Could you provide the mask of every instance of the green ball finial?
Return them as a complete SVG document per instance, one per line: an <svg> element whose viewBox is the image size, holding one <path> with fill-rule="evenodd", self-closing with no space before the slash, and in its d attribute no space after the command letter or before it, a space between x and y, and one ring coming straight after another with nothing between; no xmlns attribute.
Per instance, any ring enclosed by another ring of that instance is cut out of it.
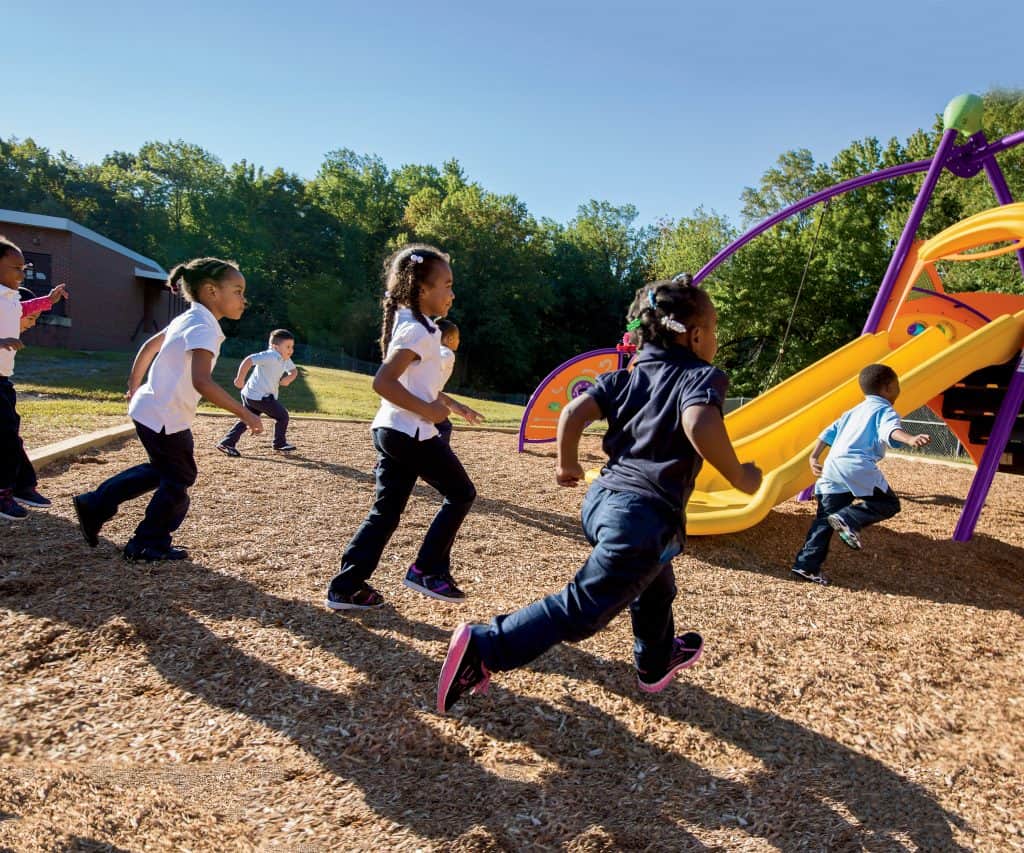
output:
<svg viewBox="0 0 1024 853"><path fill-rule="evenodd" d="M971 136L979 132L982 128L984 108L982 98L973 94L962 94L951 100L946 107L943 116L944 129L955 129L967 136Z"/></svg>

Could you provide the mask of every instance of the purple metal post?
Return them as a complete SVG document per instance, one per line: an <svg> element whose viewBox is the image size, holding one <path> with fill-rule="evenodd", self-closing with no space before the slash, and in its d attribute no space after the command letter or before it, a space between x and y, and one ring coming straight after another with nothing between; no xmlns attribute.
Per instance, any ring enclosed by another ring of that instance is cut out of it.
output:
<svg viewBox="0 0 1024 853"><path fill-rule="evenodd" d="M983 160L983 167L993 189L995 195L1000 205L1012 204L1014 200L1004 175L993 155ZM1024 274L1024 249L1017 251L1019 265Z"/></svg>
<svg viewBox="0 0 1024 853"><path fill-rule="evenodd" d="M977 470L953 535L953 541L968 541L972 535L995 474L998 469L1000 459L1011 434L1014 424L1024 402L1024 351L1011 380Z"/></svg>
<svg viewBox="0 0 1024 853"><path fill-rule="evenodd" d="M885 306L888 301L899 272L905 260L938 180L946 163L947 159L955 144L959 131L953 128L944 131L941 139L892 257L861 334L868 334L877 331Z"/></svg>

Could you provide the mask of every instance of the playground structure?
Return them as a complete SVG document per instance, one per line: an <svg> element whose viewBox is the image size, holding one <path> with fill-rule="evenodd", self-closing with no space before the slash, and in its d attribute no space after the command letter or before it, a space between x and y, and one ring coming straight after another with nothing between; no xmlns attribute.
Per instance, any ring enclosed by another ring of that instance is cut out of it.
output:
<svg viewBox="0 0 1024 853"><path fill-rule="evenodd" d="M775 505L799 494L805 497L814 479L806 459L821 430L862 398L856 379L861 368L876 361L891 365L901 377L902 392L895 406L902 416L925 404L945 421L978 467L952 538L958 541L970 540L996 471L1024 475L1024 358L1024 297L991 293L945 293L936 262L969 262L1015 251L1024 273L1024 204L1015 204L995 155L1024 142L1024 130L989 143L982 129L982 100L975 95L954 98L945 109L943 134L932 158L896 166L839 183L795 203L762 222L725 247L694 276L695 286L741 247L786 218L836 196L884 180L920 172L927 172L880 286L860 337L772 388L726 417L727 429L741 459L756 461L765 471L761 488L752 497L736 491L709 464L704 466L687 509L687 531L691 536L737 532L759 523ZM1000 206L969 217L924 242L916 241L917 230L943 169L965 179L984 171ZM584 369L596 370L595 356L602 353L614 370L614 353L624 360L622 349L593 351L563 364L544 380L529 401L520 428L520 452L527 442L553 441L558 412L568 390L583 393ZM580 376L572 389L566 381L575 370ZM957 146L960 133L968 138Z"/></svg>

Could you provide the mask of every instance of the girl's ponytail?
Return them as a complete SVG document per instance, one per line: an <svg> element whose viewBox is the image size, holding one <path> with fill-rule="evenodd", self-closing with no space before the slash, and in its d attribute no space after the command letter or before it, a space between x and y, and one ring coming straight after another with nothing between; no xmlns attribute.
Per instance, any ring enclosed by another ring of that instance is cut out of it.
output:
<svg viewBox="0 0 1024 853"><path fill-rule="evenodd" d="M388 347L391 339L394 320L397 310L397 305L392 294L388 291L383 300L383 315L380 342L382 360L386 359Z"/></svg>

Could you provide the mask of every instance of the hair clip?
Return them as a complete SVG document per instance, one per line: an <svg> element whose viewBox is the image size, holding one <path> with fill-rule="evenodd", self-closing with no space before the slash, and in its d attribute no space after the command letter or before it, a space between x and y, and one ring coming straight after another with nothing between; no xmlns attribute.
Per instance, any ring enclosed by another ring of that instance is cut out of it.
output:
<svg viewBox="0 0 1024 853"><path fill-rule="evenodd" d="M673 332L681 334L687 331L686 325L668 316L666 316L661 319L661 324L666 328Z"/></svg>
<svg viewBox="0 0 1024 853"><path fill-rule="evenodd" d="M418 264L422 263L424 259L421 255L413 253L409 255L409 260L411 263Z"/></svg>
<svg viewBox="0 0 1024 853"><path fill-rule="evenodd" d="M635 331L637 329L644 323L640 317L635 318L627 324L626 329L629 332Z"/></svg>
<svg viewBox="0 0 1024 853"><path fill-rule="evenodd" d="M648 303L652 309L657 310L657 306L655 296L655 291L652 289L648 289L647 293Z"/></svg>
<svg viewBox="0 0 1024 853"><path fill-rule="evenodd" d="M671 279L672 283L677 283L675 284L683 283L688 286L693 286L692 281L692 277L689 273L683 272L678 274Z"/></svg>

